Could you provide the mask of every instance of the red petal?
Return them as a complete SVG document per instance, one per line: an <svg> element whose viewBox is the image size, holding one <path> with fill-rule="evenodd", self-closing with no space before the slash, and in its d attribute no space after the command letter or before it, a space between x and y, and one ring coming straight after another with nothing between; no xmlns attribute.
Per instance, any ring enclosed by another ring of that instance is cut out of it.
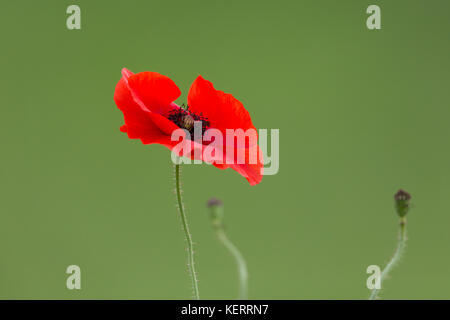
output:
<svg viewBox="0 0 450 320"><path fill-rule="evenodd" d="M248 158L248 153L251 149L252 152L258 152L257 164L236 164L230 165L231 168L239 173L246 178L250 185L255 185L260 183L262 179L263 173L263 161L262 153L259 147L260 146L256 146L257 149L251 148L250 150L246 149L247 156Z"/></svg>
<svg viewBox="0 0 450 320"><path fill-rule="evenodd" d="M125 74L124 76L118 83L115 90L114 97L115 102L118 108L123 112L125 124L119 129L123 132L127 132L129 138L134 139L140 139L144 144L157 143L162 139L165 140L165 134L161 131L159 127L155 125L149 111L145 111L135 102L127 85L127 78Z"/></svg>
<svg viewBox="0 0 450 320"><path fill-rule="evenodd" d="M155 113L150 113L149 115L153 122L162 132L170 137L171 136L173 131L180 128L175 124L175 123L163 116L159 114Z"/></svg>
<svg viewBox="0 0 450 320"><path fill-rule="evenodd" d="M188 100L189 110L196 114L201 114L208 119L210 123L210 127L218 129L223 132L224 138L226 137L226 129L242 129L245 131L249 129L255 129L248 112L244 107L242 103L231 95L215 89L212 83L200 76L192 83L188 96ZM213 165L220 169L231 168L246 178L251 185L257 185L262 179L263 164L261 151L257 145L249 146L247 143L246 150L246 155L247 159L250 151L258 152L257 164L237 164L236 158L237 150L235 149L235 155L234 164L223 164L213 163ZM221 150L224 154L223 158L225 163L225 150ZM225 146L225 140L222 145Z"/></svg>
<svg viewBox="0 0 450 320"><path fill-rule="evenodd" d="M202 76L198 76L191 86L188 96L188 100L189 110L197 114L201 113L207 118L211 125L213 127L225 132L225 129L235 129L239 128L246 130L249 128L254 128L249 114L240 101L235 98L231 95L215 89L213 85L210 81L205 80Z"/></svg>
<svg viewBox="0 0 450 320"><path fill-rule="evenodd" d="M239 164L236 155L237 149L234 150L235 152L233 164L227 164L225 158L226 160L226 154L224 151L223 153L224 164L219 164L213 163L213 165L220 169L225 169L229 167L236 171L240 174L246 178L250 185L255 185L261 182L263 173L263 158L262 153L258 145L245 149L245 158L247 159L244 164ZM249 164L250 155L249 157L250 152L257 152L256 164Z"/></svg>
<svg viewBox="0 0 450 320"><path fill-rule="evenodd" d="M181 92L174 82L168 77L155 72L142 72L137 74L131 75L128 79L128 86L136 103L146 110L160 114L167 114L173 107L169 105L180 96Z"/></svg>

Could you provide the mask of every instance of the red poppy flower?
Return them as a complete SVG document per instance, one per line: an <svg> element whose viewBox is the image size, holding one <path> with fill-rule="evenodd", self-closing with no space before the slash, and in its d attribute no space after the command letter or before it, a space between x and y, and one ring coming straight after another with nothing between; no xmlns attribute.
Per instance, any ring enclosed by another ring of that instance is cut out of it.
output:
<svg viewBox="0 0 450 320"><path fill-rule="evenodd" d="M215 89L212 83L199 76L192 84L188 94L187 109L180 107L174 101L180 96L181 92L174 82L168 77L155 72L143 72L135 74L124 68L122 72L122 76L115 89L114 100L119 109L123 112L125 124L119 129L126 133L130 139L140 139L143 144L162 144L180 156L182 155L207 162L221 169L232 168L247 179L251 185L258 184L262 178L263 165L261 151L257 143L257 134L248 112L240 102L230 94ZM230 130L242 129L245 133L251 131L256 134L256 143L246 139L244 145L236 143L236 137L226 140ZM179 141L172 141L172 133L178 129L184 129L190 150L175 151ZM189 133L193 133L192 121L201 121L201 140L191 137ZM209 141L206 137L209 129L214 129L224 137L220 142L217 137ZM221 155L222 161L205 156L207 151L216 155ZM231 148L231 157L228 152Z"/></svg>

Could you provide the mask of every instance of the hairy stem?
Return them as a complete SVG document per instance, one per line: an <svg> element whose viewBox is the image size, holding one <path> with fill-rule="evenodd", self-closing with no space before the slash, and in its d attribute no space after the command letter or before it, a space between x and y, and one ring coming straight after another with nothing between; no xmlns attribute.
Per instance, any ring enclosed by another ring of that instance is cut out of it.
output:
<svg viewBox="0 0 450 320"><path fill-rule="evenodd" d="M248 275L247 266L245 260L243 256L238 249L230 240L222 228L217 228L216 233L218 238L228 250L235 259L238 268L239 282L239 299L243 300L248 298Z"/></svg>
<svg viewBox="0 0 450 320"><path fill-rule="evenodd" d="M398 263L403 253L406 246L406 242L407 238L406 233L406 220L404 217L400 219L399 230L398 242L396 250L393 256L388 263L382 272L380 276L380 289L373 289L371 294L368 300L375 300L378 294L382 287L383 282L386 277L390 272Z"/></svg>
<svg viewBox="0 0 450 320"><path fill-rule="evenodd" d="M185 234L185 238L187 243L188 261L188 267L192 282L194 298L199 300L199 295L198 282L196 273L195 269L194 256L193 243L192 238L187 221L187 219L182 200L180 180L180 164L175 164L175 172L176 190L177 202L182 224L183 229Z"/></svg>

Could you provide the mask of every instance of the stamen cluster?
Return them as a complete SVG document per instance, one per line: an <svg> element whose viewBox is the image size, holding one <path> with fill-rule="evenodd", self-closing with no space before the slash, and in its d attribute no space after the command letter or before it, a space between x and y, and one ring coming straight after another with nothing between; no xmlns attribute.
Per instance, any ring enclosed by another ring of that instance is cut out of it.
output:
<svg viewBox="0 0 450 320"><path fill-rule="evenodd" d="M186 129L193 137L194 133L194 121L202 121L202 131L201 133L203 137L205 131L209 128L210 124L206 117L203 116L202 113L198 115L189 111L189 105L185 108L187 109L181 108L174 109L169 112L168 119L173 122L181 128Z"/></svg>

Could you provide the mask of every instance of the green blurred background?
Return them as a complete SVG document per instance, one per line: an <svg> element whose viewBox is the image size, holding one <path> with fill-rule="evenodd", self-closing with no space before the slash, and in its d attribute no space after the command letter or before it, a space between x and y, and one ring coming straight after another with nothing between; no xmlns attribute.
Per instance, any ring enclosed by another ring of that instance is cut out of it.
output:
<svg viewBox="0 0 450 320"><path fill-rule="evenodd" d="M199 73L214 83L217 88L234 94L249 110L256 128L280 128L280 170L277 175L264 177L260 185L252 187L233 170L222 171L207 165L192 165L183 167L184 196L196 248L201 299L236 298L237 290L235 263L214 236L204 203L213 195L225 201L228 233L249 261L251 299L367 299L366 268L372 264L384 265L394 250L398 223L393 207L393 195L400 187L412 193L414 206L408 217L409 241L406 254L385 285L383 299L450 298L450 203L450 89L450 26L448 1L262 1L180 1L32 0L0 2L1 58L1 128L2 144L0 174L0 298L124 299L182 299L191 297L184 240L175 205L173 173L169 151L161 146L145 146L118 131L123 119L112 98L122 66L134 71L156 71L171 77L184 93L178 102L184 102L190 84ZM73 263L82 267L82 290L67 290L65 268ZM366 29L366 8L371 4L381 5L382 30ZM72 4L81 6L82 30L66 29L66 7Z"/></svg>

